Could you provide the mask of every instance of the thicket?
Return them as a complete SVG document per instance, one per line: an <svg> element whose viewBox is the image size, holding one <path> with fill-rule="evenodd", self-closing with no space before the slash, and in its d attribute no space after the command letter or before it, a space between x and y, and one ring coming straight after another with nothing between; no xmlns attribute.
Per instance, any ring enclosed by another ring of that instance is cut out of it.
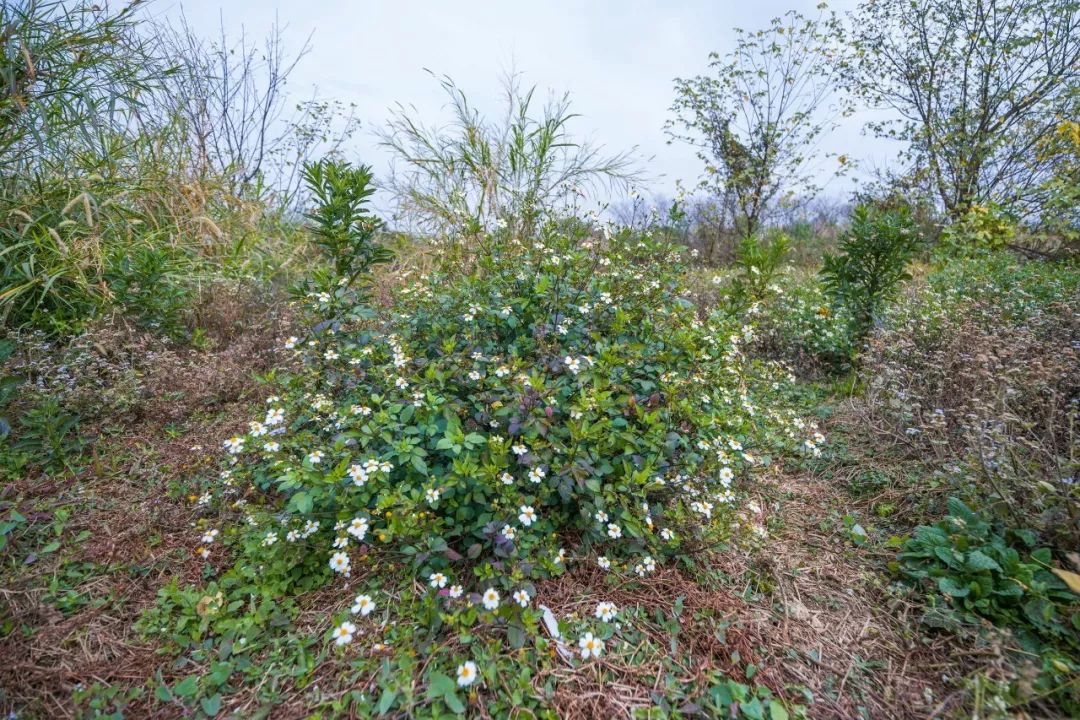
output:
<svg viewBox="0 0 1080 720"><path fill-rule="evenodd" d="M1010 703L1052 700L1075 711L1076 588L1060 567L1077 544L1080 273L1068 255L1076 243L1077 147L1075 6L1067 3L970 4L933 0L908 13L903 2L865 2L847 35L836 17L786 15L759 32L742 33L731 55L709 58L714 75L676 81L676 139L692 139L706 165L703 195L650 206L635 190L619 224L583 208L588 189L625 190L642 175L630 156L574 140L567 97L540 106L515 76L507 79L501 116L484 117L450 79L441 79L453 117L449 126L427 126L400 105L381 139L401 162L386 183L409 230L390 250L388 225L369 209L376 182L372 168L340 158L356 118L336 103L307 103L291 118L283 114L286 78L305 50L288 57L275 30L261 48L245 39L205 42L184 25L149 27L138 1L122 10L33 0L0 4L0 320L8 332L0 344L0 433L8 474L63 473L84 446L79 418L134 414L146 380L137 355L165 356L164 342L208 349L215 341L203 309L208 296L293 297L297 329L271 364L272 318L263 318L267 405L224 445L224 470L198 491L204 587L171 585L139 627L200 660L240 642L278 651L272 631L296 617L299 596L328 586L356 597L337 604L327 639L345 647L377 606L404 644L442 653L432 667L378 670L381 709L415 710L413 671L425 674L428 704L463 712L456 688L477 681L476 665L450 656L492 626L514 647L547 650L537 586L575 562L595 563L612 582L652 575L665 562L692 568L708 551L746 541L756 474L784 456L822 453L824 436L787 406L795 374L843 381L868 434L948 479L918 484L929 506L947 493L948 516L897 542L897 575L922 591L926 623L955 630L985 620L1023 635L1023 651L1039 659L1035 694L1008 686ZM908 141L910 167L857 199L848 218L820 202L812 212L814 145L833 123L840 86L889 103L904 116L893 135ZM609 610L560 624L588 661L625 634ZM926 56L950 66L931 88L881 61ZM101 347L114 320L146 331L120 362ZM740 686L749 707L787 717L767 692ZM1010 103L1000 67L1020 72L1025 101ZM988 87L982 107L959 107L975 76ZM963 76L953 60L970 48L990 48ZM732 708L732 685L712 685L712 708ZM197 683L162 693L184 705L199 691ZM924 95L944 114L917 112ZM996 47L1009 22L1019 38Z"/></svg>

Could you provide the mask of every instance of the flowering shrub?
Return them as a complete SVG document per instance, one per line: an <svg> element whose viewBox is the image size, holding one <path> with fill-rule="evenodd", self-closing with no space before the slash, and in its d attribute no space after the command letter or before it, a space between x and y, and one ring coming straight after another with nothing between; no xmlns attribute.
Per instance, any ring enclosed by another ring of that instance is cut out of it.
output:
<svg viewBox="0 0 1080 720"><path fill-rule="evenodd" d="M752 350L756 356L782 359L789 363L798 373L811 375L826 370L840 370L849 366L853 350L849 329L850 323L843 308L833 307L819 282L812 278L786 277L782 283L776 283L771 286L772 295L760 304L750 307L750 316L756 328Z"/></svg>
<svg viewBox="0 0 1080 720"><path fill-rule="evenodd" d="M297 365L248 432L224 443L232 464L215 494L246 506L247 528L240 532L250 568L265 588L313 588L334 574L348 576L359 556L377 549L408 562L437 593L456 598L467 592L487 610L530 604L529 579L560 572L566 562L595 551L603 568L646 575L665 559L726 537L737 514L736 489L779 443L799 441L812 451L822 439L768 399L780 378L776 368L748 360L741 350L753 331L719 318L699 319L692 304L680 298L680 251L648 238L623 235L598 240L576 226L550 225L541 241L527 247L507 238L489 238L490 253L470 261L454 263L401 289L399 303L382 316L323 321L310 336L288 341ZM318 315L338 319L354 299L345 288L311 298ZM239 499L248 485L281 498L280 507L269 497L263 509Z"/></svg>

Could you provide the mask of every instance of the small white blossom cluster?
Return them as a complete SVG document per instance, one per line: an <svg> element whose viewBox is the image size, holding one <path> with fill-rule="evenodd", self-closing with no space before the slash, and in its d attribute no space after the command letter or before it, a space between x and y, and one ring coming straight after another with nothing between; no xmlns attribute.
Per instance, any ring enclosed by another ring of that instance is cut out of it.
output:
<svg viewBox="0 0 1080 720"><path fill-rule="evenodd" d="M526 560L554 574L582 558L576 547L561 547L567 522L603 553L594 560L603 571L646 582L681 543L720 527L738 512L742 492L767 449L753 428L767 422L817 454L825 440L814 426L774 409L747 388L745 346L755 340L755 328L699 316L668 300L676 286L634 259L650 252L644 241L612 247L617 230L605 226L578 247L541 240L533 247L509 243L528 258L505 275L506 286L482 300L474 292L444 304L446 276L421 276L403 288L398 314L364 322L362 333L328 331L314 338L289 338L284 345L315 379L307 391L268 400L265 414L222 443L227 463L236 470L213 491L240 505L250 489L234 485L254 476L243 468L259 467L258 482L281 490L291 500L284 513L256 515L254 502L246 507L258 552L266 556L314 557L348 592L350 614L330 632L336 645L345 646L396 605L369 587L359 594L355 584L369 582L364 562L383 542L399 548L415 538L435 536L458 521L454 514L467 501L486 519L482 532L511 568ZM439 602L499 615L535 611L535 589L517 575L492 573L474 587L429 557L421 587ZM668 331L693 338L693 362L675 362L667 354L602 340L626 316L631 325L646 316ZM673 450L657 450L645 458L590 457L589 433L637 433L646 422L664 423ZM521 295L536 286L537 274L574 277L541 316ZM428 337L409 331L410 310L438 313L453 335ZM575 634L583 661L602 655L609 632ZM457 667L457 683L464 687L480 680L480 668L468 660ZM528 344L541 347L532 358L517 345L494 340L518 328ZM612 602L600 602L593 613L598 622L613 623L619 612ZM204 550L218 536L204 534Z"/></svg>

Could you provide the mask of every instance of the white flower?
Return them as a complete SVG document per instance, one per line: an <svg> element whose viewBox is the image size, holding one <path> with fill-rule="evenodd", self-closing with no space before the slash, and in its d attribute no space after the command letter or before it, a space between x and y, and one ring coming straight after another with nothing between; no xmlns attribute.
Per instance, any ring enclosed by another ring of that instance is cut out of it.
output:
<svg viewBox="0 0 1080 720"><path fill-rule="evenodd" d="M439 500L440 494L440 490L436 488L431 488L426 491L426 499L429 504L433 504Z"/></svg>
<svg viewBox="0 0 1080 720"><path fill-rule="evenodd" d="M516 529L509 525L504 525L500 533L508 540L513 540L516 535Z"/></svg>
<svg viewBox="0 0 1080 720"><path fill-rule="evenodd" d="M267 434L267 429L265 425L256 421L254 421L249 423L249 432L252 436L257 437Z"/></svg>
<svg viewBox="0 0 1080 720"><path fill-rule="evenodd" d="M224 448L231 454L238 454L243 451L244 438L237 436L235 436L230 438L223 443Z"/></svg>
<svg viewBox="0 0 1080 720"><path fill-rule="evenodd" d="M528 474L529 481L535 484L539 484L545 476L546 474L542 468L537 467L531 469Z"/></svg>
<svg viewBox="0 0 1080 720"><path fill-rule="evenodd" d="M622 536L622 532L621 527L614 523L609 523L607 526L607 533L609 537L613 539L617 539Z"/></svg>
<svg viewBox="0 0 1080 720"><path fill-rule="evenodd" d="M519 606L523 608L528 607L531 598L528 592L524 589L520 589L513 594L513 597Z"/></svg>
<svg viewBox="0 0 1080 720"><path fill-rule="evenodd" d="M308 461L313 465L316 465L320 463L324 457L324 452L317 450L310 453L307 457Z"/></svg>
<svg viewBox="0 0 1080 720"><path fill-rule="evenodd" d="M367 519L357 517L352 520L347 530L348 533L352 535L358 540L363 540L367 534L369 524Z"/></svg>
<svg viewBox="0 0 1080 720"><path fill-rule="evenodd" d="M462 585L453 585L449 590L449 596L455 599L461 597L464 591Z"/></svg>
<svg viewBox="0 0 1080 720"><path fill-rule="evenodd" d="M429 575L430 586L433 588L444 588L446 585L448 580L446 575L440 572L436 572Z"/></svg>
<svg viewBox="0 0 1080 720"><path fill-rule="evenodd" d="M345 645L351 642L356 631L356 626L346 620L339 626L333 630L332 634L336 645L341 646Z"/></svg>
<svg viewBox="0 0 1080 720"><path fill-rule="evenodd" d="M607 523L609 517L607 513L602 510L598 510L595 514L595 518L597 522L603 524Z"/></svg>
<svg viewBox="0 0 1080 720"><path fill-rule="evenodd" d="M602 640L595 637L590 631L580 638L579 645L582 659L588 660L591 657L598 658L603 650L604 644Z"/></svg>
<svg viewBox="0 0 1080 720"><path fill-rule="evenodd" d="M595 617L605 622L610 622L617 615L617 608L613 603L604 601L597 604L596 608L594 613Z"/></svg>
<svg viewBox="0 0 1080 720"><path fill-rule="evenodd" d="M670 541L674 540L675 536L674 532L668 528L665 528L660 531L660 535L662 539L666 541Z"/></svg>
<svg viewBox="0 0 1080 720"><path fill-rule="evenodd" d="M516 444L512 446L512 451L515 455L522 456L528 453L528 449L525 445L521 444Z"/></svg>
<svg viewBox="0 0 1080 720"><path fill-rule="evenodd" d="M457 682L458 686L464 687L472 684L477 679L477 668L474 662L470 661L466 661L457 668Z"/></svg>
<svg viewBox="0 0 1080 720"><path fill-rule="evenodd" d="M268 532L264 538L261 542L261 545L268 547L274 545L278 540L278 534L275 532Z"/></svg>
<svg viewBox="0 0 1080 720"><path fill-rule="evenodd" d="M280 444L274 440L269 442L265 443L263 447L264 451L272 453L277 452L280 448Z"/></svg>
<svg viewBox="0 0 1080 720"><path fill-rule="evenodd" d="M580 370L580 360L576 358L569 356L564 357L564 362L568 371L574 375L578 374Z"/></svg>
<svg viewBox="0 0 1080 720"><path fill-rule="evenodd" d="M356 464L352 464L348 470L348 474L352 479L354 483L357 487L363 486L368 481L368 473L364 468Z"/></svg>
<svg viewBox="0 0 1080 720"><path fill-rule="evenodd" d="M598 565L601 569L606 570L610 569L611 563L609 559L605 556L599 556L597 560Z"/></svg>
<svg viewBox="0 0 1080 720"><path fill-rule="evenodd" d="M272 426L280 424L284 422L284 408L272 408L268 409L264 423L269 426Z"/></svg>
<svg viewBox="0 0 1080 720"><path fill-rule="evenodd" d="M359 614L362 616L366 616L375 610L375 604L370 596L365 594L356 596L351 611L354 614Z"/></svg>
<svg viewBox="0 0 1080 720"><path fill-rule="evenodd" d="M707 518L711 518L713 506L710 502L695 501L690 504L691 509L703 515Z"/></svg>
<svg viewBox="0 0 1080 720"><path fill-rule="evenodd" d="M489 610L494 610L498 608L500 600L500 594L493 588L489 588L483 593L482 602L485 608Z"/></svg>
<svg viewBox="0 0 1080 720"><path fill-rule="evenodd" d="M294 336L290 336L285 342L284 347L287 349L291 349L295 348L300 339Z"/></svg>
<svg viewBox="0 0 1080 720"><path fill-rule="evenodd" d="M403 378L398 377L395 381L395 386L399 389L403 390L408 389L409 385L408 381Z"/></svg>
<svg viewBox="0 0 1080 720"><path fill-rule="evenodd" d="M211 529L202 536L201 542L205 544L213 543L216 538L219 534L219 531L216 529Z"/></svg>
<svg viewBox="0 0 1080 720"><path fill-rule="evenodd" d="M500 476L501 482L505 485L511 485L514 483L514 479L512 475L507 472L503 472Z"/></svg>
<svg viewBox="0 0 1080 720"><path fill-rule="evenodd" d="M336 552L331 556L329 563L330 568L338 573L348 574L350 569L350 560L347 554L343 552Z"/></svg>
<svg viewBox="0 0 1080 720"><path fill-rule="evenodd" d="M536 512L532 506L522 505L519 509L519 514L518 519L526 527L530 526L537 518Z"/></svg>

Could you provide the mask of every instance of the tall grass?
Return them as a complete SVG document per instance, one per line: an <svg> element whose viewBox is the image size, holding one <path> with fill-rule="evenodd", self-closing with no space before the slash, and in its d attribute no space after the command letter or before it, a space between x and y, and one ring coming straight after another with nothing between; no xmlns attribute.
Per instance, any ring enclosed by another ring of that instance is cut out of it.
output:
<svg viewBox="0 0 1080 720"><path fill-rule="evenodd" d="M0 64L0 261L0 321L5 327L30 325L58 333L74 332L100 314L119 307L154 325L176 325L178 316L203 284L219 277L265 278L285 275L309 250L297 239L300 226L280 194L272 192L257 172L249 183L236 182L237 156L227 164L208 162L206 146L196 141L198 129L177 105L179 98L170 91L181 68L159 40L151 41L140 1L115 12L33 0L27 3L0 3L2 58Z"/></svg>
<svg viewBox="0 0 1080 720"><path fill-rule="evenodd" d="M552 98L542 105L536 100L535 87L525 89L516 74L504 78L501 116L487 117L471 104L464 92L447 76L439 80L448 101L452 122L444 127L426 126L403 106L399 105L381 139L393 153L399 168L390 183L404 214L416 219L423 231L475 235L503 225L522 236L533 234L543 211L563 196L574 196L602 186L624 188L642 177L631 153L608 154L599 146L572 138L568 127L579 116L571 111L569 95Z"/></svg>

